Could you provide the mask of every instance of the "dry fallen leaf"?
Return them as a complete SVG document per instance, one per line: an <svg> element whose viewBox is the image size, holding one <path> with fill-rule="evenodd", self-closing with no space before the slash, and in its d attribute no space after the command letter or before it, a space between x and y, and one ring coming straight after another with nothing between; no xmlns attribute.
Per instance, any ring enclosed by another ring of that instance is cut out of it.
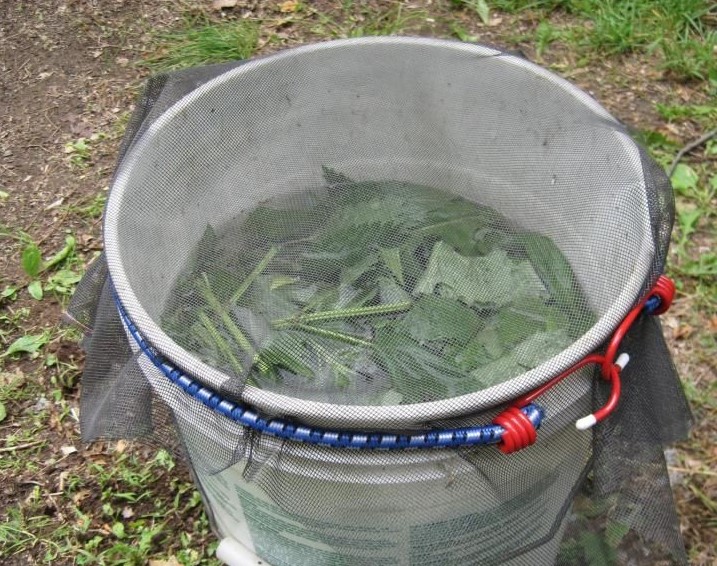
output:
<svg viewBox="0 0 717 566"><path fill-rule="evenodd" d="M708 323L708 328L713 332L717 332L717 315L711 318Z"/></svg>
<svg viewBox="0 0 717 566"><path fill-rule="evenodd" d="M60 450L64 457L65 456L69 456L69 455L77 452L77 448L73 446L69 445L67 446L61 446Z"/></svg>
<svg viewBox="0 0 717 566"><path fill-rule="evenodd" d="M212 10L219 11L226 8L234 8L237 4L237 0L213 0L212 5Z"/></svg>
<svg viewBox="0 0 717 566"><path fill-rule="evenodd" d="M149 566L181 566L178 560L172 555L169 559L165 560L149 560Z"/></svg>
<svg viewBox="0 0 717 566"><path fill-rule="evenodd" d="M115 452L120 454L124 452L128 446L128 443L124 440L121 439L116 442L114 449Z"/></svg>
<svg viewBox="0 0 717 566"><path fill-rule="evenodd" d="M75 505L78 505L91 494L88 490L81 490L72 496L72 500Z"/></svg>
<svg viewBox="0 0 717 566"><path fill-rule="evenodd" d="M674 339L678 340L687 338L693 334L694 328L687 324L683 324L673 331L673 335Z"/></svg>
<svg viewBox="0 0 717 566"><path fill-rule="evenodd" d="M14 387L18 386L24 382L25 376L23 372L19 369L15 369L14 373L6 372L0 372L0 386L7 387L7 386Z"/></svg>
<svg viewBox="0 0 717 566"><path fill-rule="evenodd" d="M64 197L60 197L60 198L56 200L44 208L45 211L49 211L62 205L64 201Z"/></svg>
<svg viewBox="0 0 717 566"><path fill-rule="evenodd" d="M288 0L281 3L279 8L280 12L285 13L289 13L296 12L299 6L299 2L295 0Z"/></svg>

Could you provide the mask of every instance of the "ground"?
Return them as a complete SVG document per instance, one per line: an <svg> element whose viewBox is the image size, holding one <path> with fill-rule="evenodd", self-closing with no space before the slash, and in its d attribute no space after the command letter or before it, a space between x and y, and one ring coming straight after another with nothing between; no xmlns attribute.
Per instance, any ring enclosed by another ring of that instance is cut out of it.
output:
<svg viewBox="0 0 717 566"><path fill-rule="evenodd" d="M143 80L156 68L190 64L187 53L174 49L188 29L251 22L258 35L240 38L239 56L268 52L315 40L376 33L436 35L486 43L520 51L584 88L636 132L665 167L680 147L717 125L717 72L708 57L715 57L715 10L699 14L706 39L674 49L643 38L651 30L618 28L618 35L605 33L606 21L576 9L577 2L536 2L533 9L514 11L516 1L343 2L328 0L304 2L133 0L38 0L34 2L2 2L0 8L0 233L0 550L6 564L210 564L214 542L186 469L161 450L118 442L83 445L78 434L78 395L83 359L78 332L59 321L78 277L102 247L100 217L122 134ZM680 286L674 308L663 317L669 342L697 421L691 438L669 455L685 540L693 563L705 565L717 562L717 431L716 306L715 211L717 184L717 145L712 139L688 153L675 174L678 210L669 270ZM635 44L621 45L624 37L632 37Z"/></svg>

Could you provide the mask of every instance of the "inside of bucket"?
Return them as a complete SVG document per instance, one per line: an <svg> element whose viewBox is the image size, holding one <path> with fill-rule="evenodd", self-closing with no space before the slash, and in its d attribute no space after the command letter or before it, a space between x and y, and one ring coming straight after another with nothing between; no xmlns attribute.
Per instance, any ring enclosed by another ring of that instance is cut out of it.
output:
<svg viewBox="0 0 717 566"><path fill-rule="evenodd" d="M106 215L107 258L120 299L145 337L210 385L237 392L246 385L298 399L349 405L396 405L436 401L468 394L515 378L568 349L595 326L613 324L637 296L649 270L653 249L642 164L636 147L612 118L586 95L535 66L482 47L423 40L382 39L329 44L257 60L229 72L193 92L157 120L134 147L119 170Z"/></svg>

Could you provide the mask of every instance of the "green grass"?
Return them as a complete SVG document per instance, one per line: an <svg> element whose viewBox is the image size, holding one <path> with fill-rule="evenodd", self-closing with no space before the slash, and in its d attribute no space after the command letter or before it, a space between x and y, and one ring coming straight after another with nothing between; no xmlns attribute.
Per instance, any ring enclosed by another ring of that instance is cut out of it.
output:
<svg viewBox="0 0 717 566"><path fill-rule="evenodd" d="M660 55L659 67L679 80L711 80L717 84L717 57L714 50L717 45L717 32L714 28L714 21L717 16L717 4L708 0L540 0L532 1L514 0L493 0L488 3L491 8L511 13L531 13L546 22L555 12L572 16L573 20L557 25L563 33L561 38L571 49L586 53L605 55L620 55L634 52L650 55ZM546 29L537 29L535 39L541 52L546 47Z"/></svg>
<svg viewBox="0 0 717 566"><path fill-rule="evenodd" d="M703 158L713 153L717 155L717 145L711 142L702 147L696 149L697 160L692 159L693 163L688 163L686 158L677 165L671 179L676 199L676 215L671 254L670 273L685 290L706 309L707 314L717 314L717 254L712 246L705 247L705 242L714 242L717 237L717 212L714 205L717 194L717 169L713 162ZM642 132L636 138L647 147L653 157L667 170L679 148L678 144L659 132ZM668 121L700 118L706 116L717 116L717 105L686 106L664 105L657 104L657 111Z"/></svg>
<svg viewBox="0 0 717 566"><path fill-rule="evenodd" d="M257 22L248 20L232 20L221 22L211 22L204 17L186 21L181 29L167 33L162 33L157 36L158 48L143 62L154 70L174 70L194 66L249 58L253 55L258 45L259 33L259 26Z"/></svg>
<svg viewBox="0 0 717 566"><path fill-rule="evenodd" d="M147 502L158 485L148 474L160 475L153 460L148 465L136 459L119 457L113 463L113 473L97 474L97 467L87 470L86 474L95 474L95 479L89 482L78 476L67 478L66 493L62 494L62 520L44 513L46 495L40 486L35 486L22 504L8 509L4 520L0 525L0 546L6 558L31 553L39 558L38 563L51 564L60 559L80 565L91 564L103 564L139 566L147 564L150 558L173 555L179 563L188 566L200 563L210 565L219 563L211 558L216 544L205 542L209 536L209 526L205 516L200 513L200 502L191 484L170 479L170 489L175 492L174 505L164 509L165 501ZM89 489L101 489L101 514L97 514L85 509ZM176 533L166 526L178 514L190 519L190 531Z"/></svg>
<svg viewBox="0 0 717 566"><path fill-rule="evenodd" d="M105 133L95 133L88 138L82 137L66 143L64 147L64 152L71 167L79 169L87 169L93 164L94 158L94 152L98 143L107 137Z"/></svg>
<svg viewBox="0 0 717 566"><path fill-rule="evenodd" d="M657 103L656 108L660 116L669 122L675 122L685 120L690 120L695 122L706 129L717 125L717 104L684 105L668 104L661 104Z"/></svg>
<svg viewBox="0 0 717 566"><path fill-rule="evenodd" d="M378 10L362 6L360 2L344 2L341 9L329 14L315 10L310 10L310 14L316 18L319 22L310 26L312 33L323 36L327 39L350 38L373 36L398 35L414 31L421 26L429 15L425 10L408 7L399 2L393 2L388 7Z"/></svg>

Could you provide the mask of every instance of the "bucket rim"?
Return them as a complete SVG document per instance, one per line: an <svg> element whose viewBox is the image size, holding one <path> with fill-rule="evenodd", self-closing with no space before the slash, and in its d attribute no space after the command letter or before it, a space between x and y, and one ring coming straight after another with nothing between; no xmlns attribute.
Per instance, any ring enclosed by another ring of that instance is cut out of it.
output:
<svg viewBox="0 0 717 566"><path fill-rule="evenodd" d="M132 145L118 168L107 202L104 221L105 251L110 279L117 295L128 316L150 345L167 360L208 387L219 391L229 378L226 374L210 366L180 346L162 330L143 307L133 290L123 266L119 235L120 210L124 194L128 189L131 173L156 135L185 109L206 93L219 85L282 59L323 50L365 45L412 45L467 52L481 56L500 56L503 63L522 67L544 78L573 96L602 119L615 125L614 134L633 163L641 164L637 145L622 130L620 123L592 97L568 81L525 59L486 46L429 38L387 36L327 41L294 48L249 61L216 77L192 91L167 109ZM240 401L267 413L343 428L407 426L480 412L510 401L536 388L594 351L608 338L640 297L648 279L654 251L651 239L649 212L645 206L643 217L645 235L634 259L635 268L611 306L589 330L564 350L535 368L501 383L479 391L436 401L401 405L348 405L306 400L264 390L248 384L243 387ZM645 193L644 176L640 169L641 189Z"/></svg>

